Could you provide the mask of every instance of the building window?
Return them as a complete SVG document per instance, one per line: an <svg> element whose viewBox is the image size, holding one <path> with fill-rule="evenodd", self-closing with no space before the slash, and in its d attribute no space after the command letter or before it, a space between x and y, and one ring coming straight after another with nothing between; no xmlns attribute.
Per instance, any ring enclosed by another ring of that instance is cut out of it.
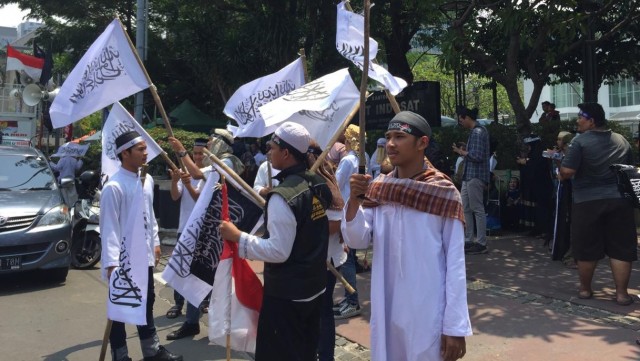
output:
<svg viewBox="0 0 640 361"><path fill-rule="evenodd" d="M611 107L622 107L627 106L640 105L640 86L634 81L630 79L622 79L613 84L609 86L609 101Z"/></svg>
<svg viewBox="0 0 640 361"><path fill-rule="evenodd" d="M577 107L578 104L582 102L582 83L563 83L561 84L553 85L551 88L551 94L552 102L556 104L556 108L567 108L565 107L573 108Z"/></svg>

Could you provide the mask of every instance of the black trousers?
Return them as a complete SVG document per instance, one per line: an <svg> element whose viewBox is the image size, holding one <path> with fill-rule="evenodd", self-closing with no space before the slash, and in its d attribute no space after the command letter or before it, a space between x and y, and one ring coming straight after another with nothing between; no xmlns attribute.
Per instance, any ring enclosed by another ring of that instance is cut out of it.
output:
<svg viewBox="0 0 640 361"><path fill-rule="evenodd" d="M264 294L258 323L255 361L316 361L320 326L320 315L323 299L323 294L308 302L296 302L271 296Z"/></svg>
<svg viewBox="0 0 640 361"><path fill-rule="evenodd" d="M137 328L140 340L146 340L152 337L156 334L156 329L154 324L153 309L155 298L154 282L153 273L153 268L149 266L148 277L148 289L147 293L146 316L147 325L141 326L137 326ZM111 332L109 338L112 349L117 349L126 346L126 337L125 324L121 322L115 321L112 324Z"/></svg>

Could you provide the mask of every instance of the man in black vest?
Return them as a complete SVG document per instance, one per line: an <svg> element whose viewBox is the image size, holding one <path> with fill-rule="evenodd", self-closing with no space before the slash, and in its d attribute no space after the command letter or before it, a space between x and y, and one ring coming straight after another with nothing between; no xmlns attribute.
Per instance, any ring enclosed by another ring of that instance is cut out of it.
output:
<svg viewBox="0 0 640 361"><path fill-rule="evenodd" d="M322 298L326 285L326 264L329 230L328 219L325 212L332 199L331 193L323 178L309 171L306 156L310 141L308 130L298 124L285 121L275 132L270 142L270 157L273 167L282 171L275 177L281 182L267 194L265 221L268 232L261 238L241 232L231 222L222 222L220 227L222 238L239 243L239 257L264 261L264 296L258 323L256 351L256 361L287 360L316 360L316 355L319 335Z"/></svg>

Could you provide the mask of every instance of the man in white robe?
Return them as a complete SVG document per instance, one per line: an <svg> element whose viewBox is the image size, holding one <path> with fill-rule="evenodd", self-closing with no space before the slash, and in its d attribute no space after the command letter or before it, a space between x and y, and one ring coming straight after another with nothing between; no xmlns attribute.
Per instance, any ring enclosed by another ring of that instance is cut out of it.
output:
<svg viewBox="0 0 640 361"><path fill-rule="evenodd" d="M271 162L268 159L259 166L254 182L253 189L261 196L265 198L271 189L279 184L278 180L274 178L280 171L276 169L273 169ZM269 179L269 172L271 172L271 179ZM271 171L268 169L271 168Z"/></svg>
<svg viewBox="0 0 640 361"><path fill-rule="evenodd" d="M112 272L120 265L123 239L130 232L126 228L130 219L135 219L135 211L141 210L131 202L142 197L136 197L142 187L144 203L142 206L144 210L145 224L136 225L144 228L145 239L134 239L130 242L144 242L146 246L146 256L142 259L131 259L130 262L145 262L148 268L146 303L146 325L137 325L144 361L182 361L182 356L173 354L161 345L154 325L153 308L155 297L154 291L153 268L158 262L161 255L157 224L153 210L153 194L154 182L150 174L145 177L144 187L140 183L138 172L139 168L146 163L147 157L146 143L137 132L131 131L121 135L115 140L116 152L122 164L120 169L111 177L102 190L100 205L100 224L102 243L102 252L101 261L103 269L103 277L110 281ZM131 361L128 355L124 322L113 321L109 338L111 347L113 361Z"/></svg>
<svg viewBox="0 0 640 361"><path fill-rule="evenodd" d="M432 132L426 120L417 114L407 111L398 113L389 123L386 149L390 160L395 169L389 175L382 175L369 184L371 175L355 174L351 176L351 192L344 210L344 219L341 226L344 239L349 247L366 248L373 240L374 252L371 286L371 361L452 361L463 357L466 352L465 337L472 334L467 305L464 248L464 215L459 193L448 178L428 165L422 157ZM367 198L362 206L359 196L363 194Z"/></svg>

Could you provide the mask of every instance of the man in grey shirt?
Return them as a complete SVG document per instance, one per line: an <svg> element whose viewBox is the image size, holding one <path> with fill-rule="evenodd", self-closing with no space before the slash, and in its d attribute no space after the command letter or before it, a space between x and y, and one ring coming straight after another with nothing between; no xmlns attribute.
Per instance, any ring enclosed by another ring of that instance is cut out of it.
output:
<svg viewBox="0 0 640 361"><path fill-rule="evenodd" d="M617 186L616 175L608 166L615 163L632 164L631 146L625 138L607 128L607 123L602 106L597 103L584 103L578 105L580 110L577 122L578 130L581 134L572 141L560 168L558 179L562 181L573 177L573 198L571 228L571 241L574 257L577 261L580 283L579 298L588 299L593 297L592 280L598 261L606 256L610 257L610 264L616 289L616 302L620 305L630 305L633 301L627 290L633 261L637 260L637 237L632 204L622 196Z"/></svg>

